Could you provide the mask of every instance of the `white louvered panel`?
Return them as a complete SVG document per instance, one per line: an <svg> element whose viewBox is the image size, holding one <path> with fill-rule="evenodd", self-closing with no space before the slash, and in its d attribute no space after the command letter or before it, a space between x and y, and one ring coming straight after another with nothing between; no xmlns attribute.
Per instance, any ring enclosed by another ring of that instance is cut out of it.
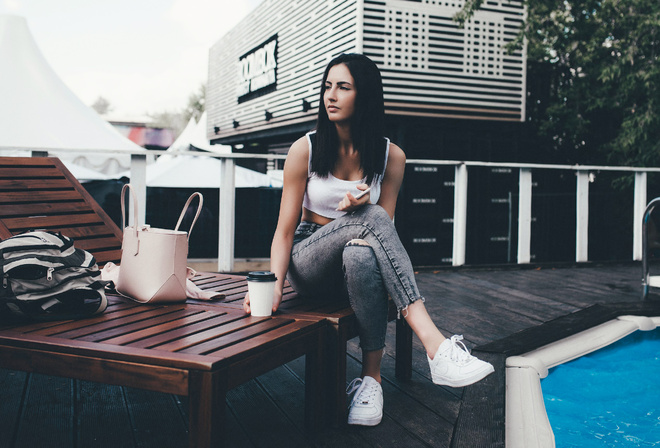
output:
<svg viewBox="0 0 660 448"><path fill-rule="evenodd" d="M429 22L427 14L413 9L400 6L396 7L385 6L385 14L384 67L400 67L406 69L420 69L424 70L428 68Z"/></svg>
<svg viewBox="0 0 660 448"><path fill-rule="evenodd" d="M459 108L483 107L490 111L487 115L496 116L499 109L505 119L512 119L512 110L518 110L517 119L523 120L525 82L523 77L525 60L521 52L507 55L505 46L515 38L521 23L523 9L520 2L488 1L462 29L452 19L463 6L463 0L424 0L420 1L392 0L379 1L365 0L364 39L364 52L375 60L383 72L386 102L390 105L389 110L397 109L432 115L430 106L457 110L456 117L463 116Z"/></svg>
<svg viewBox="0 0 660 448"><path fill-rule="evenodd" d="M465 24L465 57L463 67L463 73L471 75L494 77L500 78L503 74L504 38L503 31L503 26L504 22L501 14L482 12L474 19Z"/></svg>
<svg viewBox="0 0 660 448"><path fill-rule="evenodd" d="M497 101L518 103L521 93L519 89L509 89L485 87L486 86L459 87L446 84L439 86L436 84L411 81L397 81L388 82L389 87L385 96L388 98L395 93L422 95L423 97L432 96L444 96L461 97L486 100L490 102L495 102L494 106L497 106Z"/></svg>
<svg viewBox="0 0 660 448"><path fill-rule="evenodd" d="M447 76L434 76L412 72L404 72L403 76L391 77L384 76L383 78L386 83L393 86L399 85L417 88L440 88L463 89L480 89L487 93L497 94L502 93L514 93L520 96L521 88L519 82L504 80L495 81L485 87L482 82L478 80L465 78L461 79L454 78ZM437 86L441 83L441 87Z"/></svg>
<svg viewBox="0 0 660 448"><path fill-rule="evenodd" d="M489 106L493 107L501 105L512 107L517 107L518 103L517 98L509 96L490 97L485 99L485 97L477 93L466 92L434 91L427 90L415 95L410 95L410 89L402 88L391 88L386 96L386 100L393 101L401 100L406 102L411 101L416 98L416 101L423 102L427 102L431 98L439 98L446 102L454 104L463 102L467 105L479 104L485 106Z"/></svg>

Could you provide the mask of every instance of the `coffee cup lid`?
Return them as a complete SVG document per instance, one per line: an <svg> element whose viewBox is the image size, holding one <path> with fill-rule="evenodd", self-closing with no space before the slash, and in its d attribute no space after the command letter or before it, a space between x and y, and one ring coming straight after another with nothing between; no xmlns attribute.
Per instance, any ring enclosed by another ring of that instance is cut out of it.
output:
<svg viewBox="0 0 660 448"><path fill-rule="evenodd" d="M277 281L276 277L274 273L269 271L253 271L248 273L247 278L248 281L266 282L273 281Z"/></svg>

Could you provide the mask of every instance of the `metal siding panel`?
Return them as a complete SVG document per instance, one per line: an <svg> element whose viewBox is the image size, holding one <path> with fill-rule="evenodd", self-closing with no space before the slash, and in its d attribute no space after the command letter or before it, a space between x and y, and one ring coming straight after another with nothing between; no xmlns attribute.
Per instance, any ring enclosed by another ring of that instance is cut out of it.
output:
<svg viewBox="0 0 660 448"><path fill-rule="evenodd" d="M523 79L525 59L520 52L507 55L503 47L513 40L521 23L523 8L519 2L488 1L462 29L451 19L463 5L462 1L423 0L419 2L401 0L365 1L364 36L364 52L378 63L383 74L386 100L390 106L389 111L396 109L398 115L407 111L412 115L436 115L429 106L455 109L459 106L469 108L477 106L490 108L494 117L500 109L503 118L511 119L511 110L517 111L517 119L522 120L524 116L525 85ZM471 114L464 114L457 110L455 117L473 118Z"/></svg>
<svg viewBox="0 0 660 448"><path fill-rule="evenodd" d="M302 111L302 99L308 100L313 105L318 106L320 78L330 56L354 50L355 46L354 36L357 23L356 0L328 0L311 2L300 0L272 0L266 1L210 49L209 77L207 93L208 123L207 135L212 136L214 127L220 127L220 135L227 130L235 131L232 124L236 119L241 126L265 123L265 111L272 113L274 119L299 118ZM237 82L236 67L239 57L262 43L274 34L278 34L278 54L277 87L275 91L239 104L236 93ZM309 113L311 120L315 115L312 109Z"/></svg>

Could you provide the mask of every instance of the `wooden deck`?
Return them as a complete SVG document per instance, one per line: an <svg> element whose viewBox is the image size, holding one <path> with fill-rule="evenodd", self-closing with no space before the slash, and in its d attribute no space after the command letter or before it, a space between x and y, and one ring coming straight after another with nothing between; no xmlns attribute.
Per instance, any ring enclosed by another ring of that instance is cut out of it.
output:
<svg viewBox="0 0 660 448"><path fill-rule="evenodd" d="M646 306L660 311L658 295L651 295L651 301L641 302L641 265L630 263L581 267L486 269L444 269L418 272L417 279L432 317L445 334L464 334L466 345L496 365L496 372L477 385L461 389L439 387L432 384L423 350L416 337L414 343L413 376L410 382L399 382L394 375L394 322L390 323L387 352L383 363L385 407L385 417L379 426L372 428L343 427L325 429L314 441L306 440L303 432L304 414L304 359L300 358L231 390L228 394L227 445L231 447L360 447L364 446L399 447L504 447L504 416L503 405L504 379L503 364L505 357L547 340L553 340L604 320L620 309L633 310ZM187 447L187 398L142 390L5 370L0 367L0 448L29 447ZM358 344L355 339L349 342L348 377L358 376L360 369Z"/></svg>

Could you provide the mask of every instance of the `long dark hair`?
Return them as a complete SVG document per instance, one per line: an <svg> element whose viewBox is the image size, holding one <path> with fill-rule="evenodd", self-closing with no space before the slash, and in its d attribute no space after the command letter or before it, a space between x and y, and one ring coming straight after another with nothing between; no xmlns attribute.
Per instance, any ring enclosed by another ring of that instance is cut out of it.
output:
<svg viewBox="0 0 660 448"><path fill-rule="evenodd" d="M342 54L331 60L325 70L322 80L314 150L312 154L312 171L323 177L327 177L333 170L337 161L339 141L335 124L329 120L324 104L325 84L330 70L334 65L345 64L353 77L356 94L354 113L351 119L351 136L355 150L360 154L361 169L367 178L366 182L370 185L375 176L383 174L385 159L384 120L384 102L382 81L380 73L375 63L362 54Z"/></svg>

